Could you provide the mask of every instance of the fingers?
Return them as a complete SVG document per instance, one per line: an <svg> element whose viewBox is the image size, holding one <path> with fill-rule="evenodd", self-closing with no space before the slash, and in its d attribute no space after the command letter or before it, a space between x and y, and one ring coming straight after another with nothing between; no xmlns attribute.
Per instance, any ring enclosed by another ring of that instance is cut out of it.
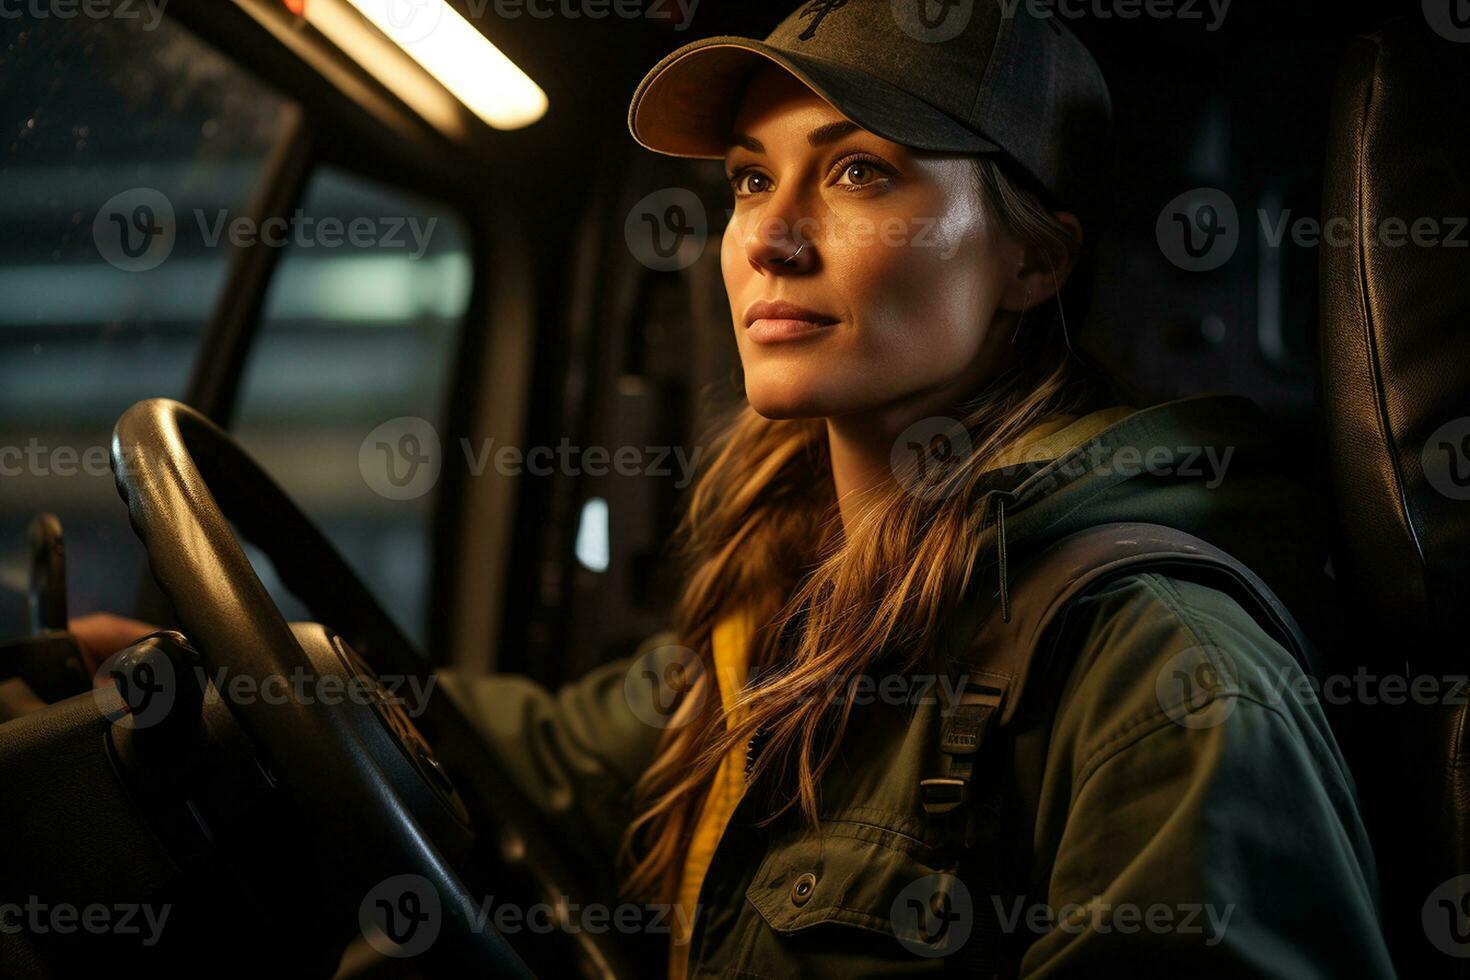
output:
<svg viewBox="0 0 1470 980"><path fill-rule="evenodd" d="M159 629L157 626L138 620L106 612L96 612L69 620L69 629L76 639L89 672L94 673L113 654L135 642L140 638Z"/></svg>

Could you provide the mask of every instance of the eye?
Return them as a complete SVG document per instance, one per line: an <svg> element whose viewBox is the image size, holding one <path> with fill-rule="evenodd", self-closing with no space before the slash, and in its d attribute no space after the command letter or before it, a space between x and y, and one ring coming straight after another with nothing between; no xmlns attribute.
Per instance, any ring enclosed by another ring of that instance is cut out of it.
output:
<svg viewBox="0 0 1470 980"><path fill-rule="evenodd" d="M846 156L831 167L831 172L840 178L835 183L849 192L880 185L894 176L897 171L881 160L866 153L855 153ZM744 167L727 174L727 179L736 197L741 198L769 192L773 185L772 178L753 167Z"/></svg>
<svg viewBox="0 0 1470 980"><path fill-rule="evenodd" d="M737 198L764 192L770 190L770 178L756 170L746 167L726 176Z"/></svg>
<svg viewBox="0 0 1470 980"><path fill-rule="evenodd" d="M892 168L876 158L865 155L853 155L843 159L834 169L839 169L841 179L836 183L849 190L856 190L876 185L892 176L894 172Z"/></svg>

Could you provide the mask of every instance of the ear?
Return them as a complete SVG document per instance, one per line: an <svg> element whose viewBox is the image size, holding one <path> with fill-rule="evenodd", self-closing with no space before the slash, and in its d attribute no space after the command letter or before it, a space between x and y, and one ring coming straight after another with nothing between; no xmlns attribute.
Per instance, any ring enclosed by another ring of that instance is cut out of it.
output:
<svg viewBox="0 0 1470 980"><path fill-rule="evenodd" d="M1028 245L1021 250L1021 259L1012 278L1008 282L1002 297L1001 308L1010 312L1023 312L1050 301L1066 283L1073 269L1075 256L1083 243L1082 225L1078 218L1070 212L1055 212L1053 216L1068 229L1075 243L1075 248L1051 262L1041 249Z"/></svg>

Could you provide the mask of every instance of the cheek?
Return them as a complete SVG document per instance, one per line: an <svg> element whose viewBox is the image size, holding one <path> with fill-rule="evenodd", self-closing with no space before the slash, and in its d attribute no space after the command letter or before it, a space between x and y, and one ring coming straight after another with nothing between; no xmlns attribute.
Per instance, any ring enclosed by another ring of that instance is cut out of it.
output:
<svg viewBox="0 0 1470 980"><path fill-rule="evenodd" d="M737 257L737 242L733 220L727 226L721 238L720 247L720 255L722 274L728 291L733 295L736 284L734 277L738 270L734 261ZM748 264L744 265L748 269Z"/></svg>
<svg viewBox="0 0 1470 980"><path fill-rule="evenodd" d="M851 263L852 300L861 326L860 335L877 357L897 358L929 378L960 369L977 356L999 298L986 245L987 238L980 216L971 209L957 208L938 219L909 219L907 244L876 246L854 250L846 260Z"/></svg>
<svg viewBox="0 0 1470 980"><path fill-rule="evenodd" d="M739 300L750 301L744 297L750 279L757 274L750 264L741 238L733 223L727 228L721 239L720 250L720 258L723 281L732 307L732 319L742 312L744 308L737 308Z"/></svg>
<svg viewBox="0 0 1470 980"><path fill-rule="evenodd" d="M730 310L731 321L738 353L742 362L748 364L747 342L741 321L745 309L758 295L759 290L753 291L750 285L751 278L757 275L747 259L747 254L739 239L728 228L721 240L720 258L722 275Z"/></svg>

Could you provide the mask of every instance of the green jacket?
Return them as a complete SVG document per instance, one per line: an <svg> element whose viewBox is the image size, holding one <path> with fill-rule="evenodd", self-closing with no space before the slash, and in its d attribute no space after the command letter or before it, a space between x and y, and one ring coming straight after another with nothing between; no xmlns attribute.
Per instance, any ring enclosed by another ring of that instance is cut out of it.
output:
<svg viewBox="0 0 1470 980"><path fill-rule="evenodd" d="M1026 904L982 891L949 905L950 951L989 939L973 926L975 908L990 902L1019 950L1021 976L1392 977L1393 971L1379 925L1376 875L1352 780L1322 711L1292 657L1234 600L1209 587L1148 572L1126 577L1079 601L1067 624L1053 681L1028 687L1026 711L1002 731L1006 772L975 773L1005 780L1004 807L1020 829L994 860L1020 857ZM921 806L919 781L943 773L938 700L887 697L857 705L838 762L823 780L821 828L793 819L762 829L750 795L734 813L705 878L689 959L691 976L854 978L968 969L966 955L935 956L916 939L918 896L946 869L947 830ZM985 505L1004 497L1004 537L993 524L982 533L983 555L1005 547L1010 563L1074 530L1111 521L1150 521L1180 528L1217 544L1253 568L1309 627L1321 574L1312 501L1284 472L1259 411L1243 397L1206 394L1137 411L1047 463L995 474ZM628 789L652 757L660 731L638 719L623 692L629 661L608 664L554 693L517 677L446 677L446 687L482 729L542 818L583 862L609 862L629 818ZM1179 666L1197 663L1207 650L1217 681L1204 691L1179 686ZM998 562L989 560L976 603L998 601Z"/></svg>

